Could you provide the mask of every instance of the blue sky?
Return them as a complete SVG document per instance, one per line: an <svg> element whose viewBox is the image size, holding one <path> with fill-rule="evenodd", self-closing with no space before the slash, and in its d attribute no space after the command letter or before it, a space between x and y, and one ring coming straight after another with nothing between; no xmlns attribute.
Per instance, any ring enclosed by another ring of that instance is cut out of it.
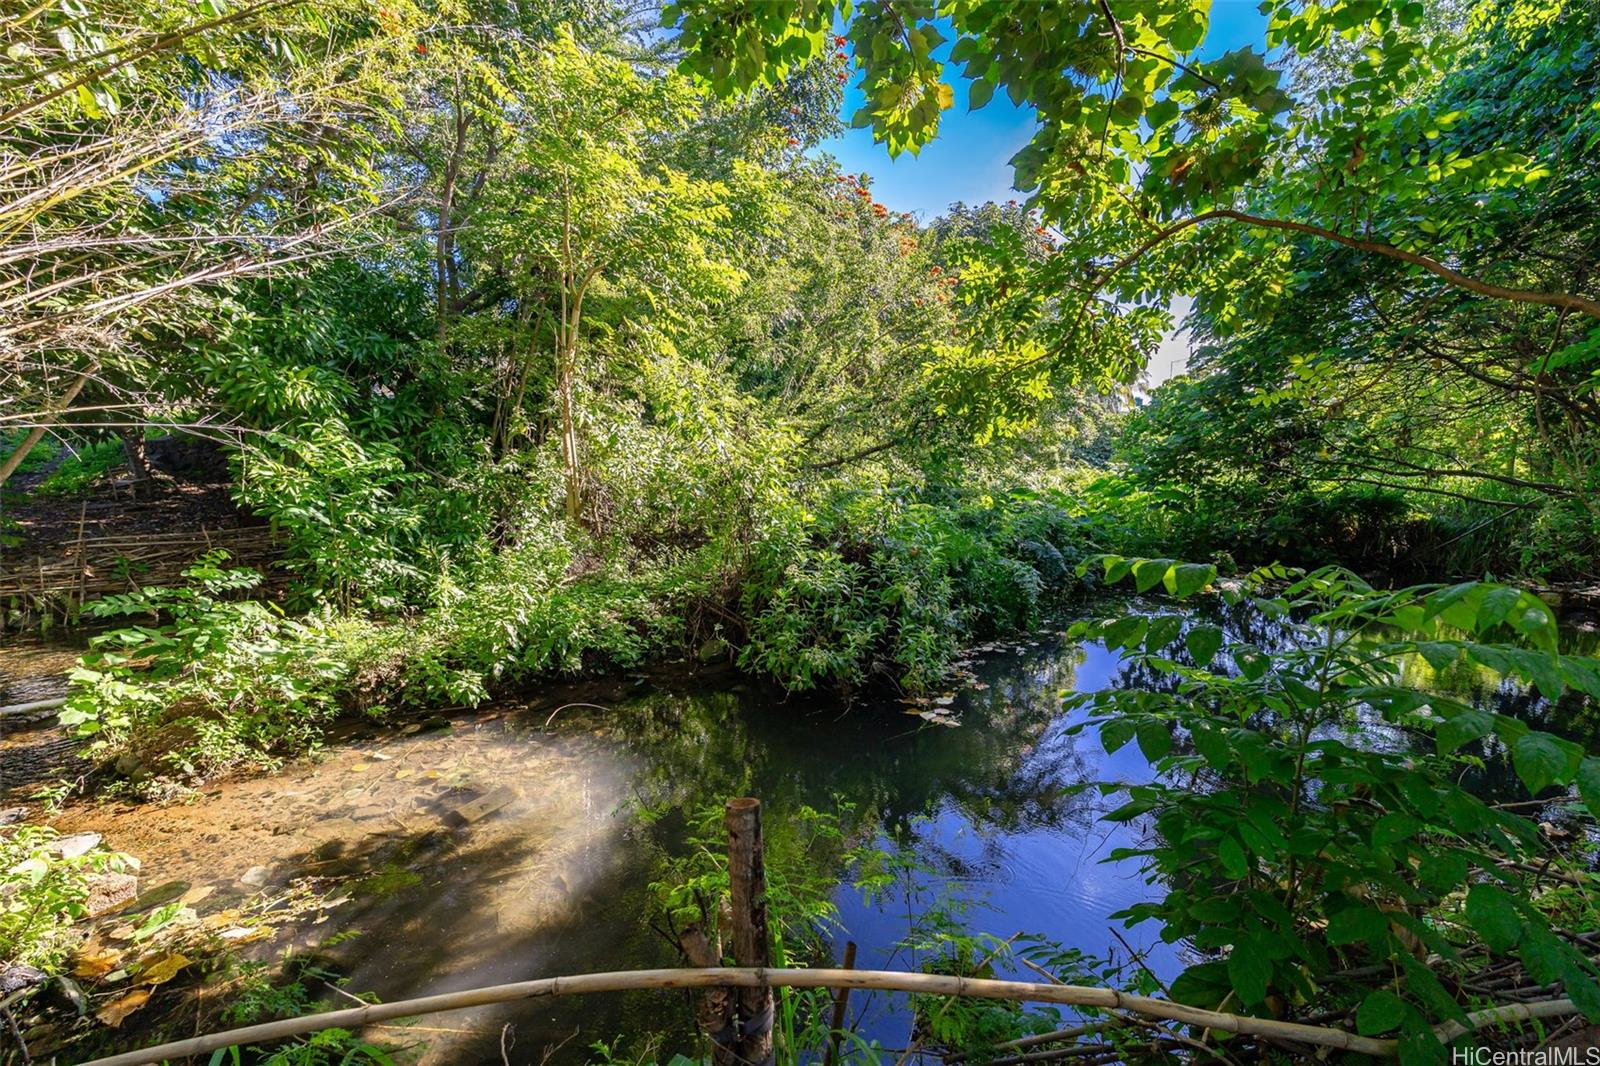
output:
<svg viewBox="0 0 1600 1066"><path fill-rule="evenodd" d="M956 105L942 115L940 136L914 157L908 153L891 161L885 148L873 142L870 129L852 129L821 145L821 150L837 157L846 172L872 174L874 198L894 211L912 211L925 222L933 219L955 200L976 203L1014 198L1009 158L1031 138L1035 122L1030 109L1018 109L1002 91L985 108L968 112L965 81L958 76L955 80ZM1258 0L1213 0L1210 30L1197 55L1211 59L1244 44L1264 47L1267 18L1257 10ZM863 104L863 94L851 83L846 92L842 113L846 120Z"/></svg>
<svg viewBox="0 0 1600 1066"><path fill-rule="evenodd" d="M823 143L820 150L836 156L846 172L872 175L874 198L893 211L909 211L928 223L954 201L977 203L1020 198L1012 189L1011 156L1031 139L1034 126L1032 111L1014 106L1002 91L984 108L968 112L965 81L958 76L955 80L955 106L943 114L939 136L916 156L907 153L892 161L884 147L874 142L869 129L849 129L841 136ZM1258 0L1213 0L1210 29L1197 55L1211 59L1246 44L1264 49L1267 20L1258 10ZM1149 382L1153 385L1182 370L1189 354L1188 337L1176 332L1167 337L1148 365ZM846 120L863 104L863 94L851 83L846 92L842 113ZM1188 310L1187 298L1180 298L1172 306L1179 320Z"/></svg>

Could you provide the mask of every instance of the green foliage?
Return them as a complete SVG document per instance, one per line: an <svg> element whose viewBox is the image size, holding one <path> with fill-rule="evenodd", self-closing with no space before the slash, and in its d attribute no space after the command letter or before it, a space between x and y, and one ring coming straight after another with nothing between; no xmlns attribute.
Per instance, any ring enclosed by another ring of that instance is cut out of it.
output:
<svg viewBox="0 0 1600 1066"><path fill-rule="evenodd" d="M415 478L407 474L394 445L386 441L364 442L337 422L301 425L295 434L270 434L261 445L241 452L238 496L291 536L292 551L287 564L303 573L309 587L325 592L342 611L364 601L374 606L394 606L407 586L420 578L408 551L420 519L402 492Z"/></svg>
<svg viewBox="0 0 1600 1066"><path fill-rule="evenodd" d="M818 514L806 513L758 546L743 600L751 617L750 640L740 658L745 666L771 674L796 689L829 682L856 684L883 670L913 692L938 685L963 641L1034 626L1050 600L1071 588L1071 568L1081 556L1085 541L1064 497L1053 493L967 498L954 494L890 491L843 491Z"/></svg>
<svg viewBox="0 0 1600 1066"><path fill-rule="evenodd" d="M252 570L224 568L225 553L214 552L184 572L191 585L179 588L152 587L88 603L84 614L97 619L149 618L147 622L109 630L92 637L91 649L71 675L71 690L60 720L104 753L126 752L148 769L202 777L240 761L263 761L279 753L302 751L314 744L336 707L328 692L347 668L331 656L327 629L313 620L295 621L257 600L231 598L255 588L261 577Z"/></svg>
<svg viewBox="0 0 1600 1066"><path fill-rule="evenodd" d="M126 460L122 443L116 440L103 440L77 450L62 460L39 484L37 491L46 495L79 495L112 470L124 464Z"/></svg>
<svg viewBox="0 0 1600 1066"><path fill-rule="evenodd" d="M136 865L132 858L97 846L70 857L64 854L57 831L47 826L23 823L0 829L0 959L53 971L77 942L70 929L74 921L87 915L86 903L96 874L119 871Z"/></svg>
<svg viewBox="0 0 1600 1066"><path fill-rule="evenodd" d="M341 657L357 670L352 682L362 703L398 702L423 705L440 702L474 704L486 699L491 685L522 681L550 672L576 672L591 664L634 665L681 633L681 616L673 613L675 603L681 609L685 575L667 568L627 573L603 564L598 570L579 572L578 546L551 532L500 554L478 574L470 587L442 589L440 605L412 624L351 627L342 644Z"/></svg>
<svg viewBox="0 0 1600 1066"><path fill-rule="evenodd" d="M1517 958L1536 982L1555 981L1590 1015L1600 1014L1595 968L1554 927L1542 882L1517 871L1564 861L1532 822L1509 808L1489 805L1457 783L1461 769L1488 756L1507 757L1532 797L1585 779L1600 762L1566 740L1405 682L1405 664L1420 659L1439 670L1460 658L1554 696L1569 687L1600 697L1600 673L1593 660L1558 654L1554 614L1540 599L1510 587L1482 583L1377 591L1346 571L1328 567L1303 576L1275 567L1222 587L1224 598L1278 620L1288 639L1267 649L1215 629L1132 615L1078 627L1170 679L1161 689L1112 689L1070 697L1110 752L1134 741L1159 773L1149 784L1100 786L1124 799L1106 818L1150 824L1150 843L1113 856L1140 859L1164 898L1123 911L1127 923L1157 920L1167 941L1187 940L1211 957L1186 969L1171 987L1183 1001L1214 1008L1228 999L1251 1013L1292 1001L1308 1011L1355 1009L1363 1033L1398 1032L1406 1055L1420 1062L1445 1058L1429 1026L1462 1018L1469 1007L1444 981L1478 951ZM1186 596L1215 581L1215 569L1111 556L1089 561L1107 577ZM1433 738L1432 750L1394 750L1378 736ZM1325 975L1369 966L1379 975L1370 981L1329 982ZM1418 961L1429 954L1443 958L1438 971Z"/></svg>

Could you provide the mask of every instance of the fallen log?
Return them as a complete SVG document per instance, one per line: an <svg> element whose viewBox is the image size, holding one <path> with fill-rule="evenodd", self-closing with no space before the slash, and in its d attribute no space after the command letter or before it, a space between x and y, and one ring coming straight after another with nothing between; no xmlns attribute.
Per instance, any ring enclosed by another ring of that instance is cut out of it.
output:
<svg viewBox="0 0 1600 1066"><path fill-rule="evenodd" d="M65 705L67 698L62 697L10 705L0 706L0 717L31 714L47 710L57 709Z"/></svg>

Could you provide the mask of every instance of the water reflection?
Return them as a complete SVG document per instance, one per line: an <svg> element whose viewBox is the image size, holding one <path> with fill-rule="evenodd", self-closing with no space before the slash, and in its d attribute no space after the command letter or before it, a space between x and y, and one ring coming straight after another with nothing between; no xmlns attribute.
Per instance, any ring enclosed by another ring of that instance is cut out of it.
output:
<svg viewBox="0 0 1600 1066"><path fill-rule="evenodd" d="M853 841L906 849L922 866L870 905L846 881L836 892L844 938L856 940L862 967L915 967L926 961L901 945L921 912L951 891L972 906L970 924L1003 938L1028 931L1102 958L1127 952L1110 932L1110 914L1151 897L1134 861L1104 862L1114 848L1138 846L1137 828L1101 823L1099 795L1067 791L1085 780L1146 780L1152 772L1134 744L1107 755L1093 731L1071 736L1060 693L1172 683L1102 648L1040 634L976 658L950 707L960 727L930 724L895 703L847 707L834 700L802 700L734 679L634 677L553 692L536 703L458 718L450 732L352 737L322 763L223 786L189 807L166 811L89 809L68 815L145 859L147 877L223 884L216 900L240 896L239 872L262 863L273 886L310 876L347 900L323 923L294 930L296 946L330 958L355 988L392 999L560 973L675 965L676 950L647 920L658 856L683 848L686 821L681 813L646 819L641 811L691 811L739 793L760 796L778 836L799 808L850 809L844 828ZM592 1040L655 1035L662 1061L694 1040L687 995L638 994L510 1005L423 1019L429 1063L498 1064L501 1026L515 1027L513 1062L540 1062L546 1047L561 1046L552 1063L582 1062ZM1594 708L1573 700L1548 701L1460 666L1437 675L1407 663L1408 678L1579 739L1593 739ZM1292 638L1287 628L1253 611L1212 606L1205 617L1237 638L1271 651ZM863 1034L902 1047L910 1027L902 1002L858 995L852 1013ZM1178 951L1145 926L1123 934L1163 977L1182 967ZM452 809L501 787L514 797L482 820L459 824ZM1490 760L1481 787L1492 793L1510 787ZM363 933L333 947L324 941L338 927ZM1429 742L1399 733L1383 741L1401 747Z"/></svg>

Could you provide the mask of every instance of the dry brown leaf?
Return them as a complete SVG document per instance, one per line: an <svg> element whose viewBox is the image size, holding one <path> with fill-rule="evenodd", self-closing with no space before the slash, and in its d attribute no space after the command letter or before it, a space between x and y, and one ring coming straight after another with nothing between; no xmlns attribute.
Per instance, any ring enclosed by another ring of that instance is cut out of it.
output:
<svg viewBox="0 0 1600 1066"><path fill-rule="evenodd" d="M100 978L116 969L120 964L123 954L120 950L107 948L98 951L86 950L79 952L72 972L76 978L92 980Z"/></svg>
<svg viewBox="0 0 1600 1066"><path fill-rule="evenodd" d="M183 954L173 953L156 960L144 968L139 975L139 983L151 986L159 985L171 980L176 974L191 963Z"/></svg>
<svg viewBox="0 0 1600 1066"><path fill-rule="evenodd" d="M143 1007L152 995L148 989L136 989L111 1002L96 1012L96 1018L106 1025L113 1028L118 1028L126 1017Z"/></svg>

